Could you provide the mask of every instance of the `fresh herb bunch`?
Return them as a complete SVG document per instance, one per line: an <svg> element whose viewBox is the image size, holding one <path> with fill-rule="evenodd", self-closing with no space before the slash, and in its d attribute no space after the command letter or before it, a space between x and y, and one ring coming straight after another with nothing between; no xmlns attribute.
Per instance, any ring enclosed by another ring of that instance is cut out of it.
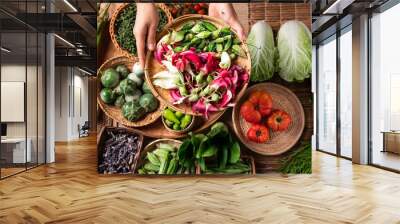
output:
<svg viewBox="0 0 400 224"><path fill-rule="evenodd" d="M304 143L298 148L289 156L282 160L282 165L280 169L281 172L287 174L289 173L294 174L310 174L312 171L312 160L311 149L311 145L309 142L305 143Z"/></svg>
<svg viewBox="0 0 400 224"><path fill-rule="evenodd" d="M133 28L135 24L136 15L137 11L135 2L127 6L120 14L116 21L115 27L116 29L116 39L119 45L124 49L135 55L137 54L136 41L135 37L133 33ZM160 32L164 26L168 23L168 19L165 13L159 8L159 23L157 28L157 32Z"/></svg>

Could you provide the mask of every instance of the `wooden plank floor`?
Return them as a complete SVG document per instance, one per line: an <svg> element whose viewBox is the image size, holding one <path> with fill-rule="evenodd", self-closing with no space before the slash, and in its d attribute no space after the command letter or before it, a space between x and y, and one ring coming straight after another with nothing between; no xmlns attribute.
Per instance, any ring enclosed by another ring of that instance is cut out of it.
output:
<svg viewBox="0 0 400 224"><path fill-rule="evenodd" d="M85 140L64 144L58 144L56 152L57 163L43 166L19 175L0 181L0 223L179 223L386 223L400 223L400 175L367 166L352 165L349 161L340 159L321 153L313 153L314 174L310 175L297 175L288 177L273 173L255 177L229 178L206 178L202 177L182 178L146 178L113 176L103 177L96 174L96 157L95 138L86 138Z"/></svg>

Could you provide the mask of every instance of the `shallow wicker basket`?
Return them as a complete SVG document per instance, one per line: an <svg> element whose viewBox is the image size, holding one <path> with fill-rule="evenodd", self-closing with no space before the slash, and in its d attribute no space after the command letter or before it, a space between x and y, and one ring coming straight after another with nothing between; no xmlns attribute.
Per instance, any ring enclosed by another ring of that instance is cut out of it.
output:
<svg viewBox="0 0 400 224"><path fill-rule="evenodd" d="M250 87L236 105L233 111L232 116L234 129L241 142L254 152L264 155L279 155L291 149L297 142L302 135L305 124L305 117L302 105L296 95L287 88L277 84L269 83L262 83ZM282 132L278 132L270 131L270 140L265 143L256 143L248 140L246 136L248 130L252 125L243 119L240 114L240 107L248 98L251 93L260 90L265 91L271 95L273 100L273 109L281 109L287 112L292 117L292 121L288 129Z"/></svg>
<svg viewBox="0 0 400 224"><path fill-rule="evenodd" d="M152 123L160 117L162 109L164 108L162 102L159 102L159 108L153 112L148 113L141 119L137 121L132 122L124 118L121 109L115 106L106 104L101 100L100 95L100 90L97 96L97 100L99 107L103 110L106 115L121 124L130 127L139 127L147 125ZM97 73L98 90L102 89L100 79L101 75L101 71L103 71L108 68L114 67L121 64L127 66L130 70L135 62L135 57L119 56L120 57L115 57L108 60L102 64Z"/></svg>
<svg viewBox="0 0 400 224"><path fill-rule="evenodd" d="M134 3L123 3L116 9L111 18L110 22L109 31L111 39L112 42L116 49L117 49L123 53L125 55L130 56L133 54L132 53L122 48L118 42L115 36L116 36L115 33L116 32L115 27L116 21L120 13L130 4L136 4ZM156 6L164 12L167 17L168 23L171 23L173 19L168 7L163 3L157 3ZM132 28L132 33L133 31L133 26Z"/></svg>
<svg viewBox="0 0 400 224"><path fill-rule="evenodd" d="M136 165L135 173L137 174L138 171L137 170L142 166L145 161L146 155L147 157L147 152L155 151L157 144L162 143L164 143L172 145L178 148L182 143L183 142L178 140L172 139L159 139L149 143L143 150L142 149L140 155L138 158Z"/></svg>
<svg viewBox="0 0 400 224"><path fill-rule="evenodd" d="M157 87L152 84L153 80L153 76L159 72L165 70L161 64L154 58L154 54L148 53L146 59L146 64L145 69L146 81L150 84L149 87L152 91L155 96L175 111L179 111L183 113L192 115L201 116L202 114L193 111L190 105L184 104L175 105L172 103L173 101L168 90ZM213 24L219 28L225 27L229 26L221 20L211 17L202 15L186 15L180 17L173 21L173 23L167 25L163 31L157 35L157 42L172 29L176 29L181 27L185 23L189 21L204 20ZM244 49L247 58L239 57L231 64L236 64L246 69L250 76L251 68L251 62L250 55L247 47L245 43L240 46ZM235 100L240 99L247 87L248 83L245 83L241 89L235 97Z"/></svg>

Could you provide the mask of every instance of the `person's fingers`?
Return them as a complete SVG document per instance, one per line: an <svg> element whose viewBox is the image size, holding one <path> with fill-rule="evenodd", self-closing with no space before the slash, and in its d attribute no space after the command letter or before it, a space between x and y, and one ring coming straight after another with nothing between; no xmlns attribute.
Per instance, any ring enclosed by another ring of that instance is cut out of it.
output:
<svg viewBox="0 0 400 224"><path fill-rule="evenodd" d="M134 33L136 41L136 45L137 49L138 59L142 68L143 69L144 69L145 63L145 46L147 30L142 28L138 28L136 26L134 29Z"/></svg>
<svg viewBox="0 0 400 224"><path fill-rule="evenodd" d="M155 50L156 42L156 30L157 26L156 24L152 24L148 27L147 44L147 48L151 51Z"/></svg>

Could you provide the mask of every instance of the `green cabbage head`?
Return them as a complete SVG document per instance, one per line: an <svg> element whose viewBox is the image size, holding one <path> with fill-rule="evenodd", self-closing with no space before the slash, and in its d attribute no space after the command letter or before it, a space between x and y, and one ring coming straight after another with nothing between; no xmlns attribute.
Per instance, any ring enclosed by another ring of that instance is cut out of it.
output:
<svg viewBox="0 0 400 224"><path fill-rule="evenodd" d="M272 28L264 21L259 21L253 25L250 32L248 36L247 43L251 58L251 62L252 66L251 71L251 81L255 82L259 82L268 80L272 78L275 72L276 50L274 36Z"/></svg>
<svg viewBox="0 0 400 224"><path fill-rule="evenodd" d="M277 40L277 46L279 54L279 59L278 63L279 69L279 74L281 78L289 82L298 81L302 81L305 79L310 77L312 69L312 45L311 40L312 38L311 33L307 26L303 23L299 21L292 20L287 22L282 25L278 33Z"/></svg>

